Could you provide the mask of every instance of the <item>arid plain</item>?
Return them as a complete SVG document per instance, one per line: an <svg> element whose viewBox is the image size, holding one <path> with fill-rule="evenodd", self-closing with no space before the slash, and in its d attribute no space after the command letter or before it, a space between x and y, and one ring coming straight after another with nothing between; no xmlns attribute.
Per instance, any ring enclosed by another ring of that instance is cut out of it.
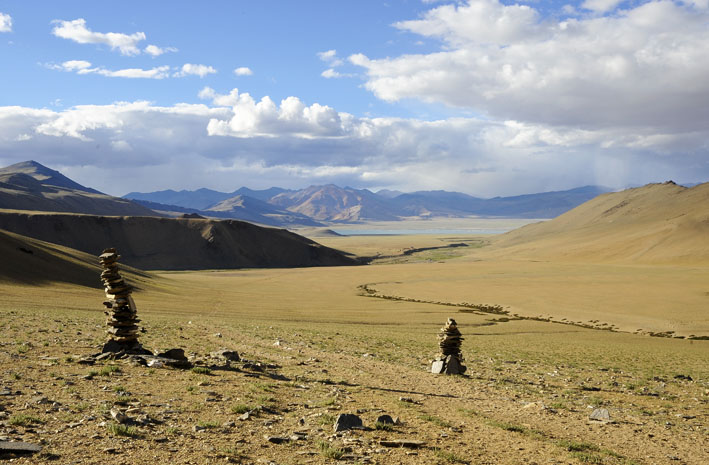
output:
<svg viewBox="0 0 709 465"><path fill-rule="evenodd" d="M384 257L369 266L324 268L156 273L153 278L133 278L141 290L134 294L144 326L143 345L152 349L180 347L200 358L221 347L237 350L248 363L235 363L228 369L184 370L133 366L119 361L87 366L76 363L82 356L93 353L105 338L100 290L68 284L21 285L2 282L2 381L3 437L45 444L39 456L16 459L16 463L145 463L157 460L178 463L330 463L339 460L368 463L707 463L708 341L632 334L637 330L706 336L707 268L699 266L547 262L486 258L497 253L489 237L433 236L358 237L317 237L323 244L368 256L374 249ZM462 350L469 370L466 376L441 377L426 372L437 349L436 333L448 317L456 318L465 339ZM370 429L334 436L331 423L338 413L358 413ZM126 432L111 429L110 410L117 406L149 419ZM387 439L416 439L425 443L416 449L385 447ZM377 430L374 419L383 412L399 418L400 424ZM589 414L598 406L609 410L611 422L590 421ZM267 438L288 437L299 431L306 438L273 445ZM405 249L443 247L403 255ZM93 260L80 253L71 260ZM246 411L254 412L247 420L238 420ZM535 319L554 319L571 325ZM452 243L470 246L447 248Z"/></svg>
<svg viewBox="0 0 709 465"><path fill-rule="evenodd" d="M16 463L264 463L510 463L701 464L709 462L707 422L709 415L709 297L705 213L686 199L706 191L706 184L689 190L672 185L657 185L601 197L552 221L529 225L501 236L448 235L338 236L316 230L307 232L321 244L374 260L363 266L163 272L143 272L125 267L125 278L139 289L134 294L144 331L139 338L152 351L182 347L196 366L192 369L138 366L123 360L102 360L90 366L80 363L106 340L96 256L8 233L2 240L2 275L16 277L0 281L1 362L4 368L0 389L1 438L43 445L40 454L16 457ZM465 339L462 348L468 370L464 376L430 375L430 362L438 351L436 334L448 318L455 318ZM333 433L333 422L340 412L360 415L366 429ZM209 355L220 348L236 350L243 360L227 364ZM673 213L643 219L646 206ZM606 409L610 417L600 421L589 418L596 409ZM375 422L382 413L398 419L394 426ZM28 250L42 267L25 266ZM118 423L110 411L126 414L130 420ZM395 447L400 440L412 447Z"/></svg>

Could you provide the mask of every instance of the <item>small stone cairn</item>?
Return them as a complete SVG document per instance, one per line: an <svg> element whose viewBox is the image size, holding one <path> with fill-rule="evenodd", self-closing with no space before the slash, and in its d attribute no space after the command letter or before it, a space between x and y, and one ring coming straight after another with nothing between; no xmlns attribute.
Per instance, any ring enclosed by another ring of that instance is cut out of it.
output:
<svg viewBox="0 0 709 465"><path fill-rule="evenodd" d="M460 350L461 342L463 339L454 319L449 318L444 326L440 331L438 337L439 341L440 353L432 364L431 372L435 374L462 374L466 371L466 367L462 363L463 359Z"/></svg>
<svg viewBox="0 0 709 465"><path fill-rule="evenodd" d="M110 335L109 340L104 346L103 352L117 352L122 351L136 353L144 351L138 341L138 334L139 330L136 306L131 296L132 288L123 279L120 275L117 262L120 258L115 248L107 248L99 257L99 262L103 269L101 279L105 288L105 293L108 300L102 303L108 308L105 312L108 317L106 322L109 327L106 332Z"/></svg>

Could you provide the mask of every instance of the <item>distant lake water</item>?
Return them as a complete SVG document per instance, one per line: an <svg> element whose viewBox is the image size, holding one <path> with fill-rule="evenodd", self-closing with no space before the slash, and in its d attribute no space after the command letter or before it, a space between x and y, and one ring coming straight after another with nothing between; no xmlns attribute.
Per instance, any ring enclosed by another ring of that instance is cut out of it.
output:
<svg viewBox="0 0 709 465"><path fill-rule="evenodd" d="M330 225L330 229L338 234L347 236L362 235L405 235L424 234L447 235L472 235L501 234L534 222L545 221L538 219L492 218L435 218L430 220L412 219L400 221L372 222L360 224Z"/></svg>

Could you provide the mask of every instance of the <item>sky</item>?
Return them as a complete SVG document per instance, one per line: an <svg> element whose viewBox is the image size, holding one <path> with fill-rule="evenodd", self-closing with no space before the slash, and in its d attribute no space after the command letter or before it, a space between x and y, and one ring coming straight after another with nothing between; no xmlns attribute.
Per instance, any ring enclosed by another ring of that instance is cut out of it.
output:
<svg viewBox="0 0 709 465"><path fill-rule="evenodd" d="M118 2L0 0L0 166L33 159L81 183L113 195L138 192L207 188L229 192L243 186L260 189L276 186L294 189L323 184L406 191L443 189L487 197L560 190L592 184L616 188L670 180L682 183L709 181L709 0L584 0L575 2L532 0L516 2L492 0L304 0L124 1Z"/></svg>

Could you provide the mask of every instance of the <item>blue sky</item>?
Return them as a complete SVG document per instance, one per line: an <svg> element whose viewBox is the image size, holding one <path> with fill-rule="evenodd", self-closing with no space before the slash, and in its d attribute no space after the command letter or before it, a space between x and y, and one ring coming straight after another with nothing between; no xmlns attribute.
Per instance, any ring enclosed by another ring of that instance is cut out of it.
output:
<svg viewBox="0 0 709 465"><path fill-rule="evenodd" d="M709 10L707 0L667 1L500 2L496 0L432 1L257 1L170 2L22 1L0 1L0 165L33 159L59 170L81 183L118 196L127 192L207 187L227 191L240 187L265 188L274 185L293 188L329 183L371 188L457 190L480 196L508 195L596 184L617 187L674 179L680 182L706 181L709 177Z"/></svg>

